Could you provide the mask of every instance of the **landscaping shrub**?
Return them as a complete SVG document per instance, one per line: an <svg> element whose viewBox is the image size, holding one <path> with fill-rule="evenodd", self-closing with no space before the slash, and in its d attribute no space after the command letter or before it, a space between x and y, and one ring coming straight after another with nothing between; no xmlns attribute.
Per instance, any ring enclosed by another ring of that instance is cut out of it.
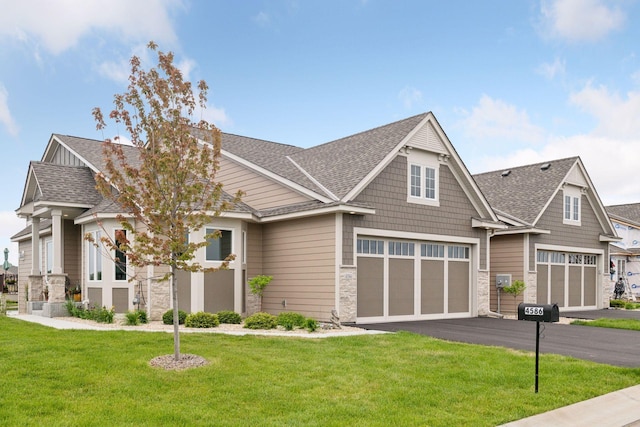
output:
<svg viewBox="0 0 640 427"><path fill-rule="evenodd" d="M306 330L310 332L314 332L317 330L318 326L318 324L316 320L312 318L309 318L305 319L305 324L304 326Z"/></svg>
<svg viewBox="0 0 640 427"><path fill-rule="evenodd" d="M163 324L169 325L173 324L173 309L170 309L163 314L162 318ZM178 310L179 322L179 324L184 324L187 316L186 312L182 310Z"/></svg>
<svg viewBox="0 0 640 427"><path fill-rule="evenodd" d="M262 312L258 312L246 318L244 322L244 328L253 329L272 329L276 328L277 324L277 320L276 316L268 313Z"/></svg>
<svg viewBox="0 0 640 427"><path fill-rule="evenodd" d="M208 328L217 327L220 323L217 315L212 313L202 312L195 313L188 314L185 320L185 326L195 328Z"/></svg>
<svg viewBox="0 0 640 427"><path fill-rule="evenodd" d="M133 311L127 311L125 315L125 321L126 325L135 326L140 324L144 324L148 323L147 317L147 313L142 310L137 310Z"/></svg>
<svg viewBox="0 0 640 427"><path fill-rule="evenodd" d="M66 306L67 310L71 316L80 318L84 319L93 320L100 323L113 323L115 313L114 308L108 309L105 307L98 308L92 307L88 309L84 309L78 306L71 301L67 301Z"/></svg>
<svg viewBox="0 0 640 427"><path fill-rule="evenodd" d="M624 308L625 304L625 301L621 300L619 300L613 299L615 300L610 300L610 307L617 308Z"/></svg>
<svg viewBox="0 0 640 427"><path fill-rule="evenodd" d="M125 314L125 324L129 326L136 326L140 324L140 321L138 315L135 311L127 311Z"/></svg>
<svg viewBox="0 0 640 427"><path fill-rule="evenodd" d="M220 323L225 324L239 324L243 321L241 315L233 311L221 311L217 313L217 315L220 322Z"/></svg>
<svg viewBox="0 0 640 427"><path fill-rule="evenodd" d="M277 325L283 326L287 330L292 330L296 327L303 328L305 323L305 318L302 314L294 312L281 312L277 317Z"/></svg>

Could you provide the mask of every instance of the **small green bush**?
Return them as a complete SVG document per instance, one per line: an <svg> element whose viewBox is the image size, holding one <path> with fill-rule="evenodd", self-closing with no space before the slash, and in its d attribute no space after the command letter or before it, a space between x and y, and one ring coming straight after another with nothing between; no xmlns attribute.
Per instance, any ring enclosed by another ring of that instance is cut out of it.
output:
<svg viewBox="0 0 640 427"><path fill-rule="evenodd" d="M243 321L241 315L233 311L221 311L217 313L217 315L220 322L220 323L225 324L239 324Z"/></svg>
<svg viewBox="0 0 640 427"><path fill-rule="evenodd" d="M127 311L125 314L125 324L131 326L135 326L140 324L144 324L148 323L147 315L146 311L140 310L133 311Z"/></svg>
<svg viewBox="0 0 640 427"><path fill-rule="evenodd" d="M202 312L195 313L188 314L185 320L185 326L193 328L210 328L217 327L220 323L217 315L212 313Z"/></svg>
<svg viewBox="0 0 640 427"><path fill-rule="evenodd" d="M307 318L305 321L305 329L310 332L314 332L317 330L318 326L318 324L316 320L312 318Z"/></svg>
<svg viewBox="0 0 640 427"><path fill-rule="evenodd" d="M147 324L148 322L147 312L143 310L136 310L136 312L138 315L139 320L141 324Z"/></svg>
<svg viewBox="0 0 640 427"><path fill-rule="evenodd" d="M162 317L163 323L164 324L169 325L173 324L173 309L170 309L164 313ZM178 310L179 324L184 324L187 316L186 312L182 310Z"/></svg>
<svg viewBox="0 0 640 427"><path fill-rule="evenodd" d="M262 312L258 312L246 318L244 322L244 328L253 329L272 329L276 328L277 324L277 320L276 316L268 313Z"/></svg>
<svg viewBox="0 0 640 427"><path fill-rule="evenodd" d="M138 315L137 312L133 311L127 311L125 314L125 324L129 326L136 326L140 324L140 320Z"/></svg>
<svg viewBox="0 0 640 427"><path fill-rule="evenodd" d="M610 307L617 308L624 308L625 304L625 301L621 300L613 299L615 300L610 300Z"/></svg>
<svg viewBox="0 0 640 427"><path fill-rule="evenodd" d="M277 325L283 326L287 330L292 330L296 327L302 328L305 324L305 318L302 314L294 312L281 312L277 317Z"/></svg>

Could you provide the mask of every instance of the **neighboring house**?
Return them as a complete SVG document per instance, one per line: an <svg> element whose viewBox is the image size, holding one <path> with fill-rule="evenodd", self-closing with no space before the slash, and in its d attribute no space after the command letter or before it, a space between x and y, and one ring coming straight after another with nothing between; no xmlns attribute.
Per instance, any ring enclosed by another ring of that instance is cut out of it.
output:
<svg viewBox="0 0 640 427"><path fill-rule="evenodd" d="M606 206L606 210L610 217L618 234L623 240L611 244L611 259L613 272L610 279L614 281L621 277L625 278L632 293L636 296L640 296L640 203L629 204Z"/></svg>
<svg viewBox="0 0 640 427"><path fill-rule="evenodd" d="M343 322L366 322L482 316L489 313L489 244L492 233L507 227L498 219L433 115L426 113L308 149L229 134L222 134L222 156L218 179L229 194L243 189L244 201L190 238L201 238L207 230L221 230L222 236L196 255L204 266L216 266L229 252L237 255L227 270L211 273L179 273L179 308L188 312L230 310L245 314L257 311L256 301L248 291L247 280L261 273L275 277L264 293L262 309L269 312L295 311L320 320L329 320L334 310ZM53 134L40 162L31 162L22 201L17 213L28 220L28 227L13 237L25 254L20 273L20 291L23 296L28 283L30 306L21 302L20 311L30 311L43 304L46 315L57 312L49 306L63 304L63 286L81 286L84 299L96 305L114 306L117 312L133 309L135 300L156 319L170 307L170 290L153 279L162 271L134 272L131 266L114 264L115 255L97 249L82 238L86 233L115 235L117 207L101 198L94 188L93 175L103 169L100 141ZM43 283L51 287L54 293L45 304L41 303Z"/></svg>
<svg viewBox="0 0 640 427"><path fill-rule="evenodd" d="M545 304L557 303L561 310L591 309L608 307L609 293L609 243L619 240L613 226L580 158L574 157L473 175L475 180L498 216L509 228L505 230L497 230L491 239L491 310L498 310L498 280L505 278L509 280L524 280L526 287L524 294L516 299L500 291L500 312L515 312L517 302Z"/></svg>

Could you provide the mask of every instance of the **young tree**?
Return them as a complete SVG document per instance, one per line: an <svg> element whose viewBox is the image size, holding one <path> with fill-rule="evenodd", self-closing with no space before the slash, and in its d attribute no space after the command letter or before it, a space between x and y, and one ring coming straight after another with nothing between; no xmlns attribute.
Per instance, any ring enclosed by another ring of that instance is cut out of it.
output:
<svg viewBox="0 0 640 427"><path fill-rule="evenodd" d="M197 250L207 245L207 239L219 237L220 231L204 237L203 241L188 241L189 232L201 230L211 219L232 208L241 198L240 191L233 197L223 192L222 183L216 181L221 145L220 130L205 120L193 121L198 105L204 110L206 106L208 86L203 80L197 84L198 97L196 102L190 82L183 80L182 72L173 64L174 54L158 51L156 43L150 42L147 47L158 55L158 66L145 72L138 57L131 57L131 70L127 92L113 96L115 106L108 117L123 126L135 149L136 156L126 155L122 145L106 139L103 145L104 172L96 175L97 186L103 197L113 200L121 207L124 214L117 217L124 231L118 232L114 239L107 237L101 239L106 248L120 254L126 254L127 262L136 267L135 272L144 272L147 266L168 266L167 273L160 278L160 282L171 286L174 316L174 360L180 360L177 269L193 272L218 270L213 268L205 268L193 260ZM101 108L94 108L93 114L98 130L105 130L106 126ZM234 256L230 255L220 267L225 269Z"/></svg>

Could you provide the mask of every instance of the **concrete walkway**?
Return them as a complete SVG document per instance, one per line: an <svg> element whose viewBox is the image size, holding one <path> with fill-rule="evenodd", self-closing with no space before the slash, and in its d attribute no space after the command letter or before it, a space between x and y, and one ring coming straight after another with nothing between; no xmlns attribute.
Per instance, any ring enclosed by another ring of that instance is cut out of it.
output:
<svg viewBox="0 0 640 427"><path fill-rule="evenodd" d="M619 427L640 426L640 385L624 389L541 414L505 424L504 427L544 427L548 426L559 427L595 426L600 427Z"/></svg>

